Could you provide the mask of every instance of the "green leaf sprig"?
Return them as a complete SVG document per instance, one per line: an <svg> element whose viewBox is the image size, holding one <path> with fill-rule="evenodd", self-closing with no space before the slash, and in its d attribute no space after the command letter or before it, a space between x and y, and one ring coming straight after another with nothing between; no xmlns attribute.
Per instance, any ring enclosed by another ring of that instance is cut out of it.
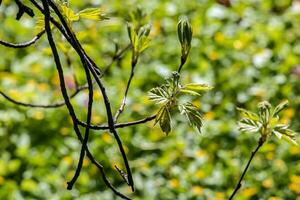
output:
<svg viewBox="0 0 300 200"><path fill-rule="evenodd" d="M192 37L193 33L192 27L187 18L185 17L183 17L179 22L177 27L178 35L179 40L181 45L181 59L182 65L185 63L189 53L191 46Z"/></svg>
<svg viewBox="0 0 300 200"><path fill-rule="evenodd" d="M286 141L295 145L298 145L295 138L296 132L290 129L288 124L281 124L279 121L279 113L287 107L289 101L285 100L279 104L273 109L270 103L266 101L260 102L258 105L258 110L259 110L258 114L252 112L241 108L237 108L241 113L243 118L239 122L239 130L243 131L252 132L256 132L260 133L261 137L261 141L264 143L268 138L274 134L277 138L286 140Z"/></svg>
<svg viewBox="0 0 300 200"><path fill-rule="evenodd" d="M193 95L200 96L204 92L212 89L212 87L208 85L204 84L192 83L182 86L179 81L180 76L178 72L173 72L171 78L167 80L166 84L163 84L162 86L151 89L149 93L149 99L157 103L162 105L159 110L156 116L155 123L159 123L162 131L168 135L171 130L171 112L174 110L178 110L181 114L186 116L189 121L190 125L191 125L197 128L200 133L201 131L202 123L202 119L201 114L198 107L194 105L190 102L180 103L177 98L181 95Z"/></svg>

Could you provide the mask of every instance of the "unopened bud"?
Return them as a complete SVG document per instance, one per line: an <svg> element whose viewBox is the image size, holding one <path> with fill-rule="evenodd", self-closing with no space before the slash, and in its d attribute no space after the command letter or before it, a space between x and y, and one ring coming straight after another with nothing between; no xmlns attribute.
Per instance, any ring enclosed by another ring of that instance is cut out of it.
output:
<svg viewBox="0 0 300 200"><path fill-rule="evenodd" d="M191 47L192 35L192 28L187 18L184 18L180 20L177 27L178 31L178 35L180 43L181 43L182 52L182 56L185 60L186 59L188 54Z"/></svg>

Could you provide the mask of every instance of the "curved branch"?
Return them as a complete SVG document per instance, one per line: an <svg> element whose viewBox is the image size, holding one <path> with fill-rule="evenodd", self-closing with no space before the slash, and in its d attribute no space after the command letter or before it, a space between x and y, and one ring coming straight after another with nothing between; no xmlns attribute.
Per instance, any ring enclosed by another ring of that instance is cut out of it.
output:
<svg viewBox="0 0 300 200"><path fill-rule="evenodd" d="M50 104L35 104L22 102L14 99L6 94L2 91L0 89L0 94L6 99L12 103L13 103L20 106L35 108L56 108L64 106L66 104L65 101L61 101L56 103ZM85 85L78 87L78 88L73 94L69 96L70 99L73 98L83 90L87 89L89 87L86 85Z"/></svg>
<svg viewBox="0 0 300 200"><path fill-rule="evenodd" d="M49 20L50 22L50 12L48 2L47 0L42 0L42 1L44 8L43 13L45 16L45 26L47 33L49 43L53 53L54 59L59 75L61 87L61 91L73 122L73 127L76 133L79 140L83 143L83 138L80 132L76 119L76 115L73 107L68 97L68 96L64 81L63 70L60 61L59 55L57 51L55 43L52 36L50 25ZM115 194L125 199L131 199L119 192L111 185L107 179L102 165L96 165L100 170L105 183ZM90 152L88 148L88 146L86 146L85 150L89 158L93 163L97 164L93 156ZM86 60L84 60L83 64L86 65Z"/></svg>
<svg viewBox="0 0 300 200"><path fill-rule="evenodd" d="M11 43L6 41L0 40L0 44L7 47L14 48L24 48L30 46L36 42L37 40L41 38L41 37L45 32L45 30L43 30L37 34L34 38L29 41L22 43Z"/></svg>
<svg viewBox="0 0 300 200"><path fill-rule="evenodd" d="M115 124L115 128L122 128L130 126L132 126L145 123L153 120L156 118L156 114L155 114L153 115L152 115L148 117L138 120L130 122L119 123ZM90 125L90 129L99 130L105 130L109 129L109 125ZM87 124L84 122L77 119L78 124L84 127L87 127Z"/></svg>
<svg viewBox="0 0 300 200"><path fill-rule="evenodd" d="M61 22L64 28L71 40L70 41L73 47L80 57L85 68L86 63L87 65L88 66L99 87L103 97L107 115L109 127L110 132L113 133L114 137L115 138L122 156L126 169L126 171L128 175L128 183L131 187L132 191L134 191L134 184L131 171L127 157L121 140L114 126L115 126L114 121L111 110L110 102L107 95L106 90L106 89L103 84L99 77L100 74L96 70L99 69L93 61L85 52L78 40L76 36L69 27L66 21L55 4L52 0L49 0L49 4L54 11L57 15Z"/></svg>

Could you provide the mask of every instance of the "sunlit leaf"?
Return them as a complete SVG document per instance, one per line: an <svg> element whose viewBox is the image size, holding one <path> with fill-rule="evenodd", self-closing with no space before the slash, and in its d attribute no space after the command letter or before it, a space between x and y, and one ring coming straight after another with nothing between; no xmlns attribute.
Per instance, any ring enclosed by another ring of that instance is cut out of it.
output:
<svg viewBox="0 0 300 200"><path fill-rule="evenodd" d="M80 18L88 19L93 20L101 20L108 19L102 12L100 8L88 8L86 9L85 9L79 12L78 14Z"/></svg>
<svg viewBox="0 0 300 200"><path fill-rule="evenodd" d="M288 106L288 101L286 100L282 102L276 106L273 112L272 116L276 116L277 115L284 109Z"/></svg>
<svg viewBox="0 0 300 200"><path fill-rule="evenodd" d="M242 117L251 119L252 120L257 121L259 120L259 116L256 114L252 112L242 108L237 108L237 110L241 113Z"/></svg>
<svg viewBox="0 0 300 200"><path fill-rule="evenodd" d="M159 124L163 132L165 132L168 136L168 134L171 130L171 120L170 111L168 107L169 106L164 106L162 107L161 107L157 114L155 121L155 125L158 121L159 123Z"/></svg>
<svg viewBox="0 0 300 200"><path fill-rule="evenodd" d="M178 107L180 111L180 113L184 115L188 118L190 125L195 126L201 134L202 121L202 117L200 113L199 108L190 103L185 103L187 104L182 104Z"/></svg>

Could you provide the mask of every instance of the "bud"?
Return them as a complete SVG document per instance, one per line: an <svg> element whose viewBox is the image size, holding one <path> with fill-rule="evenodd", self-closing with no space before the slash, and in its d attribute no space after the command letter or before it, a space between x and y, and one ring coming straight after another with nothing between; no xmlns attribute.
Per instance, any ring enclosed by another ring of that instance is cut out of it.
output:
<svg viewBox="0 0 300 200"><path fill-rule="evenodd" d="M178 24L177 28L178 30L178 34L179 40L181 44L182 52L182 57L185 61L186 59L188 54L191 47L192 33L192 28L186 17L182 19L181 19Z"/></svg>
<svg viewBox="0 0 300 200"><path fill-rule="evenodd" d="M270 116L271 104L269 102L265 101L261 102L258 105L259 110L259 114L261 118L263 123L268 123Z"/></svg>

